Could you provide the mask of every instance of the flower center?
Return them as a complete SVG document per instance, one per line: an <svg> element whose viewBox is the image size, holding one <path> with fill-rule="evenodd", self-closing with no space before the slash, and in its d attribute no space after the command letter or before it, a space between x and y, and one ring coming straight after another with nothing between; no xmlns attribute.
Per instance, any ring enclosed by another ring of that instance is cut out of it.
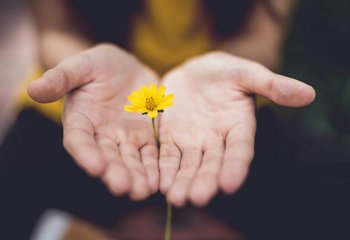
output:
<svg viewBox="0 0 350 240"><path fill-rule="evenodd" d="M146 98L146 108L151 111L152 111L156 108L156 104L154 98L152 97L148 98Z"/></svg>

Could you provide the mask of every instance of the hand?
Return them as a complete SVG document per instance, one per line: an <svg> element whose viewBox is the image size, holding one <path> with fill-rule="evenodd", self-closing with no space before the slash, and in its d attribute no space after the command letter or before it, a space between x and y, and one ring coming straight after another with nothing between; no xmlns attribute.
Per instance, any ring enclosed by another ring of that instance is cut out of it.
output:
<svg viewBox="0 0 350 240"><path fill-rule="evenodd" d="M254 143L256 126L254 94L261 94L279 105L294 107L303 106L312 102L315 96L313 88L299 81L273 73L259 64L223 53L210 53L189 61L174 70L164 77L164 85L168 87L168 92L175 94L174 106L165 112L160 119L160 134L161 142L159 166L160 170L160 190L167 195L168 201L177 206L181 206L188 200L197 205L206 205L220 188L226 193L232 193L240 187L247 175L250 163L254 154Z"/></svg>
<svg viewBox="0 0 350 240"><path fill-rule="evenodd" d="M157 146L153 136L151 124L148 118L141 115L125 113L123 107L126 103L128 95L135 89L143 85L158 81L157 76L129 54L111 45L101 45L66 60L54 68L45 73L42 78L32 83L28 88L28 92L34 100L44 103L54 101L66 95L64 112L62 118L64 130L64 145L75 161L91 175L100 176L112 193L118 195L128 193L133 200L140 200L145 198L150 194L157 191L159 186L158 153Z"/></svg>

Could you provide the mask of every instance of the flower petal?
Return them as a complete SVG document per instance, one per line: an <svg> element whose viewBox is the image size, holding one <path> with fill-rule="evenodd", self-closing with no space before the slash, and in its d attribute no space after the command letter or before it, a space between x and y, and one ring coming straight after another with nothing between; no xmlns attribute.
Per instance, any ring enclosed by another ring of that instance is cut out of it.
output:
<svg viewBox="0 0 350 240"><path fill-rule="evenodd" d="M156 109L159 110L164 110L164 109L172 106L173 104L173 102L163 102L162 104L158 105Z"/></svg>
<svg viewBox="0 0 350 240"><path fill-rule="evenodd" d="M150 85L149 92L149 97L151 97L155 98L157 90L157 87L155 83L153 83Z"/></svg>
<svg viewBox="0 0 350 240"><path fill-rule="evenodd" d="M162 100L162 101L166 101L171 100L171 102L174 98L174 94L169 94L165 96Z"/></svg>
<svg viewBox="0 0 350 240"><path fill-rule="evenodd" d="M172 94L168 94L170 95L166 95L161 101L160 104L158 104L157 108L158 110L162 110L173 105L173 103L174 95Z"/></svg>
<svg viewBox="0 0 350 240"><path fill-rule="evenodd" d="M155 98L155 101L157 105L159 104L161 100L164 96L166 89L166 87L164 86L160 86L157 91Z"/></svg>
<svg viewBox="0 0 350 240"><path fill-rule="evenodd" d="M138 108L137 112L140 113L147 113L150 111L148 109L144 108Z"/></svg>
<svg viewBox="0 0 350 240"><path fill-rule="evenodd" d="M147 113L148 117L152 119L153 118L154 118L158 115L158 111L156 110L152 110L154 111L150 111Z"/></svg>
<svg viewBox="0 0 350 240"><path fill-rule="evenodd" d="M141 88L141 92L144 96L145 98L149 98L150 96L149 95L149 91L146 85L143 85Z"/></svg>
<svg viewBox="0 0 350 240"><path fill-rule="evenodd" d="M138 110L138 108L134 106L131 106L127 105L129 106L124 106L124 110L127 112L137 112Z"/></svg>
<svg viewBox="0 0 350 240"><path fill-rule="evenodd" d="M138 94L134 92L134 93L129 96L128 95L128 100L134 105L138 106L139 107L145 107L145 100L142 96L142 99Z"/></svg>

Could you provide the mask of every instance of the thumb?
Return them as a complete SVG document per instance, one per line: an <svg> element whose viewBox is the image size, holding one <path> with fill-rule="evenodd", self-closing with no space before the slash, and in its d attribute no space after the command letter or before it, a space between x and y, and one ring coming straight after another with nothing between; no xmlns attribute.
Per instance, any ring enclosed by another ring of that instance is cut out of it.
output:
<svg viewBox="0 0 350 240"><path fill-rule="evenodd" d="M302 82L292 78L287 77L282 75L276 74L261 66L258 66L258 69L248 73L247 77L241 81L241 85L247 93L252 93L261 95L267 98L273 102L280 105L284 106L293 107L298 107L305 106L313 102L316 94L314 89L310 86Z"/></svg>
<svg viewBox="0 0 350 240"><path fill-rule="evenodd" d="M41 103L47 103L55 101L61 98L70 91L87 83L93 79L89 77L92 69L92 66L89 55L85 54L80 54L69 58L61 63L55 67L45 72L43 76L37 80L29 84L27 91L30 97L34 100Z"/></svg>

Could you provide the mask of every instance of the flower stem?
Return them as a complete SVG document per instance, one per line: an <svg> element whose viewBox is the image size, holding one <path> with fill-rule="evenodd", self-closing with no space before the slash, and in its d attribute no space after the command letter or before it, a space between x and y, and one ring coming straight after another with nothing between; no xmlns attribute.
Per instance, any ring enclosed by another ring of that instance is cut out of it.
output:
<svg viewBox="0 0 350 240"><path fill-rule="evenodd" d="M170 240L171 238L172 219L172 208L171 204L167 201L167 205L166 220L165 232L164 236L164 240Z"/></svg>
<svg viewBox="0 0 350 240"><path fill-rule="evenodd" d="M160 141L158 133L156 129L155 122L155 118L152 118L152 123L153 131L157 144L158 150L160 146Z"/></svg>
<svg viewBox="0 0 350 240"><path fill-rule="evenodd" d="M167 201L166 216L166 222L165 229L164 240L170 240L171 238L172 220L172 208L171 204ZM158 150L160 147L160 141L158 133L156 127L155 118L152 118L152 123L153 131L157 144Z"/></svg>

